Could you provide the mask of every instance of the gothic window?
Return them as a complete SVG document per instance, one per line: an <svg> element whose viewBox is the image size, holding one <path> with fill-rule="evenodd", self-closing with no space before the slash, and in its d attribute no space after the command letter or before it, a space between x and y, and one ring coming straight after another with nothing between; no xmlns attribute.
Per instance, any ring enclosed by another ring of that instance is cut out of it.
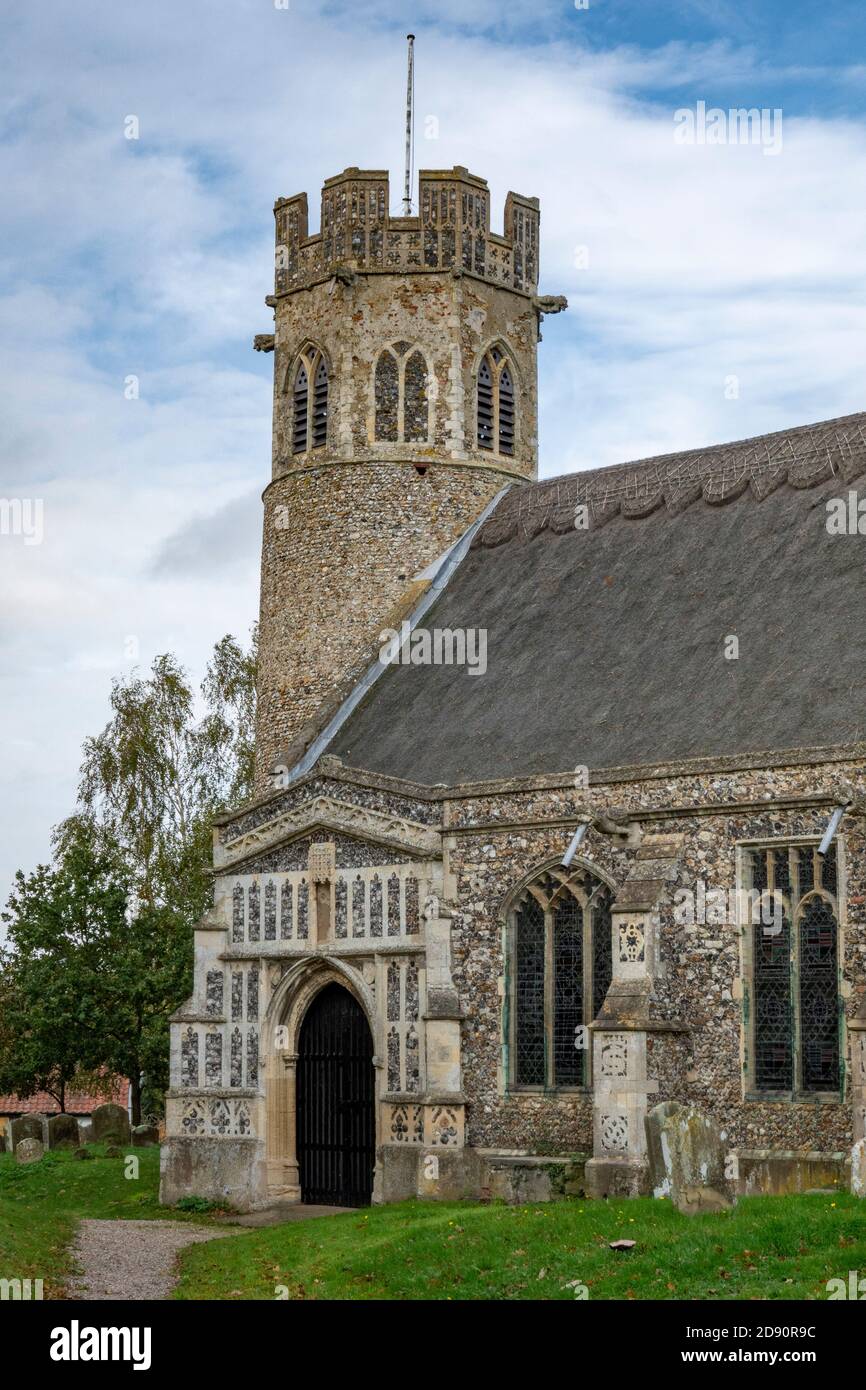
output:
<svg viewBox="0 0 866 1390"><path fill-rule="evenodd" d="M312 345L307 345L298 356L291 379L292 409L292 452L296 454L325 445L327 437L328 397L328 370L322 353Z"/></svg>
<svg viewBox="0 0 866 1390"><path fill-rule="evenodd" d="M836 845L821 859L814 845L776 845L747 850L745 884L750 893L750 908L746 924L752 998L752 1035L751 1082L755 1091L800 1095L839 1091L839 1067L838 922Z"/></svg>
<svg viewBox="0 0 866 1390"><path fill-rule="evenodd" d="M375 440L383 442L427 443L429 438L430 417L427 361L421 351L406 342L397 342L384 349L377 360L374 375L375 419Z"/></svg>
<svg viewBox="0 0 866 1390"><path fill-rule="evenodd" d="M597 1015L612 979L611 914L612 892L607 884L583 868L566 870L556 867L539 875L524 890L511 915L507 1031L512 1086L551 1089L584 1086L590 1083L587 1024Z"/></svg>
<svg viewBox="0 0 866 1390"><path fill-rule="evenodd" d="M477 440L479 448L510 456L514 454L515 438L515 398L513 369L502 349L495 345L485 355L479 367L477 379Z"/></svg>

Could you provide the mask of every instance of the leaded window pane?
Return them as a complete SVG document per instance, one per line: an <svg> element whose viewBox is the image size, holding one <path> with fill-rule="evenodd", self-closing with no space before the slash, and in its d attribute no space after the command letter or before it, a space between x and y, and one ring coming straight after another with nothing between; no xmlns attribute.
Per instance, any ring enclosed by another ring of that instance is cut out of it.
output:
<svg viewBox="0 0 866 1390"><path fill-rule="evenodd" d="M814 849L810 846L798 849L798 867L799 891L801 896L811 891L814 886Z"/></svg>
<svg viewBox="0 0 866 1390"><path fill-rule="evenodd" d="M543 1085L545 1080L544 995L545 933L543 909L533 897L525 902L517 912L516 930L515 989L516 1020L515 1035L515 1075L517 1083L523 1085Z"/></svg>
<svg viewBox="0 0 866 1390"><path fill-rule="evenodd" d="M840 1082L837 914L834 903L819 892L833 893L837 884L837 852L834 844L825 858L818 857L813 846L769 847L751 852L752 887L765 891L771 874L776 891L786 899L783 931L774 936L771 925L762 921L753 925L753 957L755 1084L758 1090L803 1092L838 1091ZM791 874L792 861L797 873Z"/></svg>
<svg viewBox="0 0 866 1390"><path fill-rule="evenodd" d="M837 955L837 923L831 904L825 898L813 897L807 900L800 917L800 1007L802 1063L802 1087L804 1091L836 1090L839 1084L839 1065Z"/></svg>
<svg viewBox="0 0 866 1390"><path fill-rule="evenodd" d="M789 921L785 918L780 931L774 933L772 924L768 926L759 920L753 927L755 1016L754 1035L756 1084L759 1090L787 1090L793 1086L793 1052L790 955L791 939Z"/></svg>
<svg viewBox="0 0 866 1390"><path fill-rule="evenodd" d="M767 852L762 850L751 851L752 886L761 893L768 888L767 862Z"/></svg>
<svg viewBox="0 0 866 1390"><path fill-rule="evenodd" d="M837 857L836 846L834 842L821 862L821 884L824 889L835 896L838 892L837 879Z"/></svg>
<svg viewBox="0 0 866 1390"><path fill-rule="evenodd" d="M774 886L777 891L789 896L791 888L789 855L787 847L773 852L774 870Z"/></svg>
<svg viewBox="0 0 866 1390"><path fill-rule="evenodd" d="M577 899L568 894L559 900L554 910L553 926L554 938L553 962L554 970L553 990L554 1000L553 1041L554 1083L558 1085L580 1085L583 1081L585 1049L580 1050L575 1046L578 1027L583 1023L583 909Z"/></svg>
<svg viewBox="0 0 866 1390"><path fill-rule="evenodd" d="M600 1009L612 978L611 907L613 896L610 888L582 867L567 874L558 868L540 871L513 918L509 995L511 1026L511 1081L518 1086L573 1087L590 1084L586 1026Z"/></svg>

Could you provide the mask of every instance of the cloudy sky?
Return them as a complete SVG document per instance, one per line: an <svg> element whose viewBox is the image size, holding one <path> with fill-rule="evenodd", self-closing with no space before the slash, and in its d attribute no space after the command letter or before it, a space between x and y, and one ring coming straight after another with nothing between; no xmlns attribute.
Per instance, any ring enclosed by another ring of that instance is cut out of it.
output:
<svg viewBox="0 0 866 1390"><path fill-rule="evenodd" d="M16 870L47 858L50 827L73 807L81 741L105 723L111 679L172 649L198 679L212 644L227 630L243 637L256 616L260 493L268 478L271 358L252 353L251 337L273 326L263 298L273 288L273 199L307 189L313 212L322 180L350 164L392 170L392 210L400 210L405 31L417 33L418 168L467 164L491 183L495 229L509 188L542 199L542 292L568 295L569 313L547 321L540 355L542 476L728 439L866 409L866 9L861 0L766 0L749 5L713 0L511 0L424 0L409 6L386 0L186 0L5 4L0 72L0 498L43 501L42 544L0 533L3 757L0 763L0 898ZM674 112L751 106L783 113L769 154L758 144L681 144Z"/></svg>

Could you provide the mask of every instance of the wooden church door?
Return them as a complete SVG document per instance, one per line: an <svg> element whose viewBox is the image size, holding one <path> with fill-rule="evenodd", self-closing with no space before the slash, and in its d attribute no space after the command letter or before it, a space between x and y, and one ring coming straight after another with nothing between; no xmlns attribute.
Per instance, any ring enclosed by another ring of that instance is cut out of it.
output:
<svg viewBox="0 0 866 1390"><path fill-rule="evenodd" d="M348 1206L369 1205L372 1196L375 1141L373 1041L364 1011L348 991L335 983L322 988L311 1004L301 1026L297 1068L297 1144L302 1201L306 1203Z"/></svg>

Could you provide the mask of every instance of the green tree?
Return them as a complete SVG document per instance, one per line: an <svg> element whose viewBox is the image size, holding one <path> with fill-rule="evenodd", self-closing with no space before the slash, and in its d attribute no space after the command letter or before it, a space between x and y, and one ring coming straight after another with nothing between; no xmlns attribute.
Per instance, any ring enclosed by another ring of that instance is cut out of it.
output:
<svg viewBox="0 0 866 1390"><path fill-rule="evenodd" d="M252 794L255 709L256 629L247 652L229 635L217 643L200 689L205 712L196 720L194 692L183 669L169 653L156 658L148 675L113 682L111 697L112 718L99 735L85 742L79 789L79 808L126 849L141 898L158 904L166 893L174 893L172 882L178 856L184 857L190 844L204 843L203 822L249 798Z"/></svg>
<svg viewBox="0 0 866 1390"><path fill-rule="evenodd" d="M83 839L71 840L57 867L40 866L28 877L19 871L4 917L9 932L0 956L0 1007L3 1021L0 1030L0 1089L25 1097L44 1090L65 1110L68 1088L83 1064L87 1066L104 1012L94 995L107 940L121 936L126 922L127 888L120 856Z"/></svg>
<svg viewBox="0 0 866 1390"><path fill-rule="evenodd" d="M63 1093L78 1068L102 1069L131 1079L133 1120L140 1121L142 1073L151 1097L165 1089L168 1073L168 1018L190 993L192 963L190 930L212 901L211 822L214 815L248 799L252 791L256 639L247 652L229 635L216 644L198 699L184 671L172 655L158 656L146 676L136 673L111 687L111 718L101 733L84 744L78 808L54 833L54 866L19 876L4 918L9 925L9 940L0 960L0 997L10 1000L12 1026L0 1025L0 1085L23 1095L40 1088Z"/></svg>

